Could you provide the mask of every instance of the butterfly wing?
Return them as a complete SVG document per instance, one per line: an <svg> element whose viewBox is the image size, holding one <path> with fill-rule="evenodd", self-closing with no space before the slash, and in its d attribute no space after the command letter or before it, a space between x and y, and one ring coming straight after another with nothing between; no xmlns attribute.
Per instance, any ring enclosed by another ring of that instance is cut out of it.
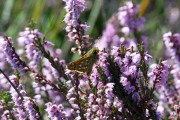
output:
<svg viewBox="0 0 180 120"><path fill-rule="evenodd" d="M91 61L90 61L88 57L86 58L87 57L83 57L78 60L74 62L70 62L72 63L68 64L68 67L67 65L68 69L83 73L87 72L87 69L90 64Z"/></svg>
<svg viewBox="0 0 180 120"><path fill-rule="evenodd" d="M95 62L98 58L97 55L98 57L97 53L99 52L99 49L97 48L93 48L95 49L92 49L78 60L74 62L69 63L67 66L68 69L76 71L82 73L87 73L91 72L92 67Z"/></svg>

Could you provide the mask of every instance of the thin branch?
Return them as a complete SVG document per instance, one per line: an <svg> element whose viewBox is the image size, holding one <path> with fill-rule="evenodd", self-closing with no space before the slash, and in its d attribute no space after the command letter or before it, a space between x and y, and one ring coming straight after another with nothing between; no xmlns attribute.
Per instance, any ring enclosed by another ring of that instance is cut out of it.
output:
<svg viewBox="0 0 180 120"><path fill-rule="evenodd" d="M18 94L20 96L21 100L25 100L24 99L20 92L19 91L14 85L6 74L0 69L0 71L5 77L8 81Z"/></svg>

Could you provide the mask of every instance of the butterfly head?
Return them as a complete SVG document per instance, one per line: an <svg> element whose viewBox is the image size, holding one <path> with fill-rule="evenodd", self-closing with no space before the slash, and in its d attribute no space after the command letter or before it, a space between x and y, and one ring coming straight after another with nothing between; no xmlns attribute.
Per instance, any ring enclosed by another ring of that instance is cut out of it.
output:
<svg viewBox="0 0 180 120"><path fill-rule="evenodd" d="M98 57L99 49L96 47L92 49L86 54L90 53L89 54L92 58L93 56L97 58ZM92 50L92 51L91 52L91 50Z"/></svg>

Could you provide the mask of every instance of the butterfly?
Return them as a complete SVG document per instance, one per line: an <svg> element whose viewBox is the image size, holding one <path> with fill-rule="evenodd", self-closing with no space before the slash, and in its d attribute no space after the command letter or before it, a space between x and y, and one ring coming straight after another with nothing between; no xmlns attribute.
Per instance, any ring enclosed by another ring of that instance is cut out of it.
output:
<svg viewBox="0 0 180 120"><path fill-rule="evenodd" d="M98 60L98 55L99 49L96 47L95 47L90 50L84 55L79 59L76 61L72 62L67 65L67 68L70 70L75 71L79 73L86 73L88 75L90 74L94 63Z"/></svg>

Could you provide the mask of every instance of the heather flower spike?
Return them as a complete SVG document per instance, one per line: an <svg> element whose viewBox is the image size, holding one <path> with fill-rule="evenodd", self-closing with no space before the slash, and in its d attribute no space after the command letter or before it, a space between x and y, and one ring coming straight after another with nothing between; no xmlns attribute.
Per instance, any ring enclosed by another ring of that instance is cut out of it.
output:
<svg viewBox="0 0 180 120"><path fill-rule="evenodd" d="M18 37L16 41L9 37L0 36L0 120L40 120L44 119L57 120L161 120L165 119L176 120L180 120L180 33L175 33L169 32L163 35L163 39L168 53L164 55L159 52L164 52L164 48L152 49L162 45L162 42L150 41L142 34L147 31L149 25L144 25L145 19L140 13L141 8L132 0L126 2L119 0L120 3L125 2L124 6L119 7L116 13L113 13L114 9L108 12L109 5L105 1L101 2L107 6L100 6L103 12L105 9L108 13L102 14L101 10L94 17L94 10L90 8L94 2L87 0L63 0L49 3L48 8L56 4L62 6L61 2L64 1L66 13L64 20L66 24L65 29L67 33L68 40L73 44L66 44L64 32L60 33L58 28L59 22L54 30L46 35L37 29L33 20L30 25L17 35L10 32L7 33ZM74 53L78 51L81 56L79 59L68 64L65 62L73 57L67 56L70 51ZM52 36L54 40L62 40L55 43L57 44L52 43L45 38L51 38ZM168 10L173 13L175 9L169 5ZM62 19L62 14L58 12L57 20ZM158 57L162 57L158 64L153 64L153 62L159 59ZM116 4L119 1L111 0L110 5ZM150 49L151 54L156 54L155 59L148 54ZM109 17L110 13L112 16L105 24L106 17ZM88 26L84 21L88 19L91 26ZM50 31L42 28L50 28L53 26L47 27L39 26L45 31ZM2 29L11 24L10 20ZM97 40L90 41L90 38L97 38ZM92 33L86 30L91 27ZM13 41L17 47L16 49L13 45ZM158 43L154 48L154 43ZM159 38L157 35L153 38ZM170 18L173 18L170 13ZM105 29L100 29L105 26ZM88 8L86 12L83 11ZM81 20L82 15L83 21Z"/></svg>
<svg viewBox="0 0 180 120"><path fill-rule="evenodd" d="M12 67L14 69L19 71L21 75L22 75L28 72L29 69L25 62L21 60L17 53L16 53L15 49L12 45L12 38L8 37L4 37L3 42L2 40L0 44L3 49L3 53L5 54L7 60Z"/></svg>
<svg viewBox="0 0 180 120"><path fill-rule="evenodd" d="M90 50L83 56L81 58L74 62L69 63L67 66L68 69L79 72L80 73L87 73L89 75L92 69L93 65L98 59L98 54L99 50L96 46L95 48L93 48Z"/></svg>
<svg viewBox="0 0 180 120"><path fill-rule="evenodd" d="M77 45L76 50L76 51L79 50L79 51L82 56L87 52L88 48L90 45L89 40L89 36L84 33L88 30L89 26L86 24L81 23L80 17L80 13L82 13L84 11L85 7L84 3L86 2L83 0L63 0L66 4L66 8L65 6L66 12L67 12L65 17L64 20L67 25L66 30L66 31L68 34L69 39Z"/></svg>

